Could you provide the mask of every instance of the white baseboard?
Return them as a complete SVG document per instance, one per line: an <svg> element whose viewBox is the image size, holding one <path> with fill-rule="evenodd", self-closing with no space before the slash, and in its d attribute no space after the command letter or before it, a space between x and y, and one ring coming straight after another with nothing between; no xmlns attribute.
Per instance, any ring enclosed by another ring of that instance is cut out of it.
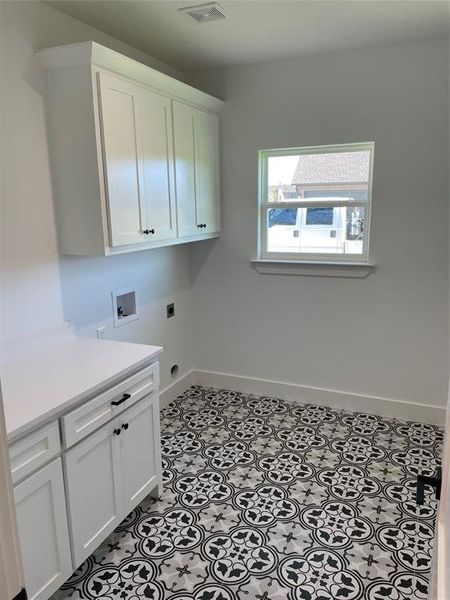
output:
<svg viewBox="0 0 450 600"><path fill-rule="evenodd" d="M192 370L182 376L173 383L166 387L164 390L160 391L159 399L160 403L160 409L164 408L187 389L195 383L194 378L194 371Z"/></svg>
<svg viewBox="0 0 450 600"><path fill-rule="evenodd" d="M295 384L209 371L192 371L189 375L189 385L195 384L208 387L221 388L253 394L276 397L291 401L327 406L347 410L375 414L381 416L427 423L444 426L446 410L444 407L414 403L401 400L362 395L334 390L303 386Z"/></svg>

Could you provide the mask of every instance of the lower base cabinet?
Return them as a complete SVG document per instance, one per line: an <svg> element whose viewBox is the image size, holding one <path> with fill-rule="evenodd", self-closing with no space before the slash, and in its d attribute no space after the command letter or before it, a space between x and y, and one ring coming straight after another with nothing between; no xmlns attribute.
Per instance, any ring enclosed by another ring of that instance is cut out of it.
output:
<svg viewBox="0 0 450 600"><path fill-rule="evenodd" d="M62 467L60 457L14 487L17 519L27 594L29 600L47 600L66 580L71 575L72 569Z"/></svg>
<svg viewBox="0 0 450 600"><path fill-rule="evenodd" d="M83 562L146 496L160 497L162 490L158 383L159 379L158 363L154 363L86 402L66 415L62 415L41 428L11 444L9 448L13 478L17 519L26 589L28 600L48 600ZM66 446L61 448L59 427L60 423ZM96 418L102 423L96 430L91 426ZM75 431L77 436L67 435Z"/></svg>
<svg viewBox="0 0 450 600"><path fill-rule="evenodd" d="M159 400L157 392L145 397L112 421L66 452L64 456L64 464L72 545L73 569L77 568L98 546L139 502L153 490L161 480L160 442L159 427Z"/></svg>
<svg viewBox="0 0 450 600"><path fill-rule="evenodd" d="M118 437L114 433L118 426L115 419L68 451L64 456L64 463L68 503L69 522L71 534L73 566L74 570L92 553L109 533L120 523L123 509L120 487L120 450Z"/></svg>

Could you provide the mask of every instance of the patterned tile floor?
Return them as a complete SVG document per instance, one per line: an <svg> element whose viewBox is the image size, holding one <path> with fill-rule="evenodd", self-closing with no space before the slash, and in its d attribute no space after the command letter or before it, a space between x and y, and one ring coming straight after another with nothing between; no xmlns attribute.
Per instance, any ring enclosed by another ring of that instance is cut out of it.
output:
<svg viewBox="0 0 450 600"><path fill-rule="evenodd" d="M443 431L433 426L393 420L273 399L193 386L163 411L161 421L165 494L157 501L146 498L56 594L53 600L285 600L393 600L426 599L432 551L436 503L428 492L425 505L418 507L414 500L416 474L431 474L439 462Z"/></svg>

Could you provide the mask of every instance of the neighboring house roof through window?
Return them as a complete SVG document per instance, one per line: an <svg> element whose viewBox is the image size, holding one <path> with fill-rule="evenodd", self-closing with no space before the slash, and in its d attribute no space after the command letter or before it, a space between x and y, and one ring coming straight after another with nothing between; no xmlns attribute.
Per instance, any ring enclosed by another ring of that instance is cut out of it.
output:
<svg viewBox="0 0 450 600"><path fill-rule="evenodd" d="M292 184L295 185L337 183L367 183L368 179L370 155L367 151L357 151L355 152L332 153L316 154L307 154L299 155L296 169L293 177Z"/></svg>

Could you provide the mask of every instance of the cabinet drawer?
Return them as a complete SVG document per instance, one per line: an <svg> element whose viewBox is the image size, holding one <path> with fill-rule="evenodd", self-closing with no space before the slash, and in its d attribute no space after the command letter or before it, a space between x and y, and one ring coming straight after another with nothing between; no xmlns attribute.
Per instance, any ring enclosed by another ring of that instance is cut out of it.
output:
<svg viewBox="0 0 450 600"><path fill-rule="evenodd" d="M63 439L65 447L70 447L133 404L145 395L159 388L159 362L143 369L85 403L62 418L62 427Z"/></svg>
<svg viewBox="0 0 450 600"><path fill-rule="evenodd" d="M60 442L58 422L54 421L39 430L12 444L9 449L12 478L14 484L42 466L60 452Z"/></svg>

